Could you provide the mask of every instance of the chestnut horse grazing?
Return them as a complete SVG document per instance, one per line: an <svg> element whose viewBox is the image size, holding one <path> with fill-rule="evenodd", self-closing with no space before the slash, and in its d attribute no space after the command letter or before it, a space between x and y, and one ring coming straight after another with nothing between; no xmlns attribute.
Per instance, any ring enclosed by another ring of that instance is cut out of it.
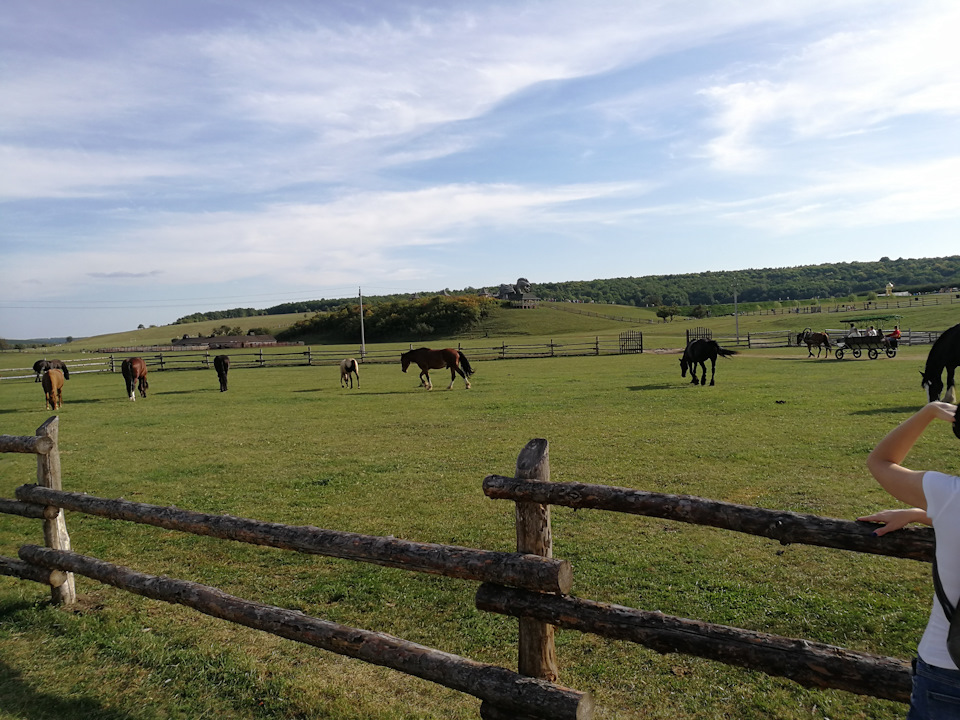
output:
<svg viewBox="0 0 960 720"><path fill-rule="evenodd" d="M219 355L214 358L214 366L217 373L220 385L220 391L223 392L227 391L227 379L230 362L229 356L223 355Z"/></svg>
<svg viewBox="0 0 960 720"><path fill-rule="evenodd" d="M353 384L353 375L356 375L357 387L360 388L359 372L359 368L357 360L353 358L343 359L340 363L340 371L341 387L347 387L347 381L349 378L349 386L352 390Z"/></svg>
<svg viewBox="0 0 960 720"><path fill-rule="evenodd" d="M49 369L44 371L42 379L42 386L45 396L45 408L56 410L62 406L62 389L64 382L64 375L62 371L58 369Z"/></svg>
<svg viewBox="0 0 960 720"><path fill-rule="evenodd" d="M421 385L429 390L433 388L429 376L429 369L449 368L451 373L451 380L448 390L452 388L457 374L464 378L467 390L471 387L469 377L474 372L466 356L461 352L455 349L449 349L435 350L424 347L401 354L402 371L406 372L411 363L416 363L421 369L420 375Z"/></svg>
<svg viewBox="0 0 960 720"><path fill-rule="evenodd" d="M124 359L120 367L124 378L127 392L131 401L135 401L135 390L139 390L142 397L146 399L146 391L148 387L146 363L139 357Z"/></svg>

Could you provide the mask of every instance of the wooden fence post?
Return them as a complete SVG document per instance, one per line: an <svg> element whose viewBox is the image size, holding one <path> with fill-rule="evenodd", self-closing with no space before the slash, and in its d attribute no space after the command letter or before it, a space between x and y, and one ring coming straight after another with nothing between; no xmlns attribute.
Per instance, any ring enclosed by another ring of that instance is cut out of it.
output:
<svg viewBox="0 0 960 720"><path fill-rule="evenodd" d="M47 454L37 454L37 481L40 486L62 491L60 458L58 444L59 420L58 416L53 416L37 429L36 436L50 438L54 445ZM46 547L59 550L71 550L70 538L67 532L63 511L59 508L47 507L44 514L43 530ZM54 605L70 605L76 602L75 580L72 573L68 573L66 581L60 586L51 588L51 600Z"/></svg>
<svg viewBox="0 0 960 720"><path fill-rule="evenodd" d="M558 669L554 639L555 626L530 618L519 618L518 673L556 683L558 676ZM531 502L516 502L517 551L552 558L552 535L549 505ZM532 439L520 452L516 465L516 476L520 479L550 481L549 447L547 439Z"/></svg>

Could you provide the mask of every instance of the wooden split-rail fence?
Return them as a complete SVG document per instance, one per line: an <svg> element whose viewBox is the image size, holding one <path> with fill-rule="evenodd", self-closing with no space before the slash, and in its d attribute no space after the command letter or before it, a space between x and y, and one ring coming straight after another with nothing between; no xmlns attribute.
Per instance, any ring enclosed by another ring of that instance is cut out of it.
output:
<svg viewBox="0 0 960 720"><path fill-rule="evenodd" d="M301 527L97 497L61 490L57 417L38 428L36 437L0 436L0 452L35 453L38 457L38 483L19 486L15 500L0 500L0 512L43 520L46 547L23 545L17 559L0 557L0 574L48 584L55 604L69 605L75 601L74 573L147 597L188 606L206 614L423 678L481 699L480 716L486 720L553 718L586 720L594 714L591 694L560 686L554 632L557 627L638 643L662 653L683 653L784 677L808 687L837 689L904 703L910 701L911 677L907 661L808 641L677 617L572 596L571 563L553 558L550 505L634 514L715 527L770 538L784 544L799 543L931 562L934 544L932 529L908 528L881 539L872 535L873 526L863 523L739 505L705 499L576 482L550 482L548 441L532 439L519 454L514 477L487 475L482 484L487 497L516 502L517 553L508 553L416 542L309 527ZM189 581L152 576L71 551L62 510L151 525L184 532L478 581L477 609L519 618L518 672L464 658L378 632L351 628L296 612L231 596L217 589Z"/></svg>

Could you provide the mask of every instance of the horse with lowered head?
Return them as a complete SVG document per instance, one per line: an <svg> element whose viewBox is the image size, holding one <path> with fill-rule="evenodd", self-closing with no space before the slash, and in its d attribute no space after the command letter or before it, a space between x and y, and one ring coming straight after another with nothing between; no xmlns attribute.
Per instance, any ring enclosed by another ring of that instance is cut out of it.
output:
<svg viewBox="0 0 960 720"><path fill-rule="evenodd" d="M127 393L131 401L135 401L135 391L138 390L142 397L146 398L146 390L148 389L147 374L147 367L145 361L139 357L130 358L124 359L121 365L121 371L125 381Z"/></svg>
<svg viewBox="0 0 960 720"><path fill-rule="evenodd" d="M42 386L45 396L45 408L56 410L62 406L62 390L64 382L64 375L62 371L56 368L52 368L44 371L42 379Z"/></svg>
<svg viewBox="0 0 960 720"><path fill-rule="evenodd" d="M813 332L810 328L806 328L804 331L797 335L797 345L807 344L808 349L808 357L813 357L812 348L815 345L818 349L817 357L820 357L821 348L825 348L828 358L832 349L828 335L824 332Z"/></svg>
<svg viewBox="0 0 960 720"><path fill-rule="evenodd" d="M715 340L700 338L692 341L687 345L680 360L681 370L681 377L685 377L688 369L691 375L691 384L698 384L698 380L695 367L698 363L701 368L701 377L699 381L700 385L706 385L706 370L705 363L708 359L711 363L711 376L710 385L714 387L715 367L717 356L730 356L737 355L736 351L722 348Z"/></svg>
<svg viewBox="0 0 960 720"><path fill-rule="evenodd" d="M423 347L401 354L402 371L406 372L411 363L417 364L421 368L420 377L422 386L429 390L433 388L429 376L429 370L446 368L450 369L451 379L448 390L452 389L457 373L463 378L468 390L471 386L469 378L474 372L466 356L458 350L449 348L438 350Z"/></svg>
<svg viewBox="0 0 960 720"><path fill-rule="evenodd" d="M938 338L929 351L924 370L921 371L922 385L926 392L928 401L932 402L938 400L944 388L942 373L946 368L946 393L943 401L950 403L957 403L954 381L956 367L960 364L960 323L948 329Z"/></svg>
<svg viewBox="0 0 960 720"><path fill-rule="evenodd" d="M347 387L347 380L349 380L349 387L353 389L353 376L356 375L357 387L360 388L359 371L359 366L357 360L353 358L347 358L340 361L340 379L342 388Z"/></svg>
<svg viewBox="0 0 960 720"><path fill-rule="evenodd" d="M221 392L227 391L227 385L228 373L230 362L229 356L225 355L219 355L214 357L214 367L217 373Z"/></svg>
<svg viewBox="0 0 960 720"><path fill-rule="evenodd" d="M33 369L36 374L35 382L41 382L42 375L46 370L53 369L57 369L62 372L65 380L70 380L69 372L65 364L60 359L49 360L44 359L34 362Z"/></svg>

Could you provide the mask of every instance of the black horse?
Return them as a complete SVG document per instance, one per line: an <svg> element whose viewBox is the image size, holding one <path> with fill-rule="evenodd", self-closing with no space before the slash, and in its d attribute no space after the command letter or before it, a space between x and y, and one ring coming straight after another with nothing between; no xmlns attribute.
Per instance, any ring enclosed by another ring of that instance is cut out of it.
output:
<svg viewBox="0 0 960 720"><path fill-rule="evenodd" d="M691 378L691 383L698 384L695 366L699 364L702 371L699 385L706 385L706 370L705 363L708 359L711 363L711 376L710 385L714 387L715 365L718 356L730 356L738 354L734 351L720 347L716 341L702 338L691 341L686 347L680 360L681 370L681 377L685 377L689 367Z"/></svg>
<svg viewBox="0 0 960 720"><path fill-rule="evenodd" d="M35 382L40 382L43 374L46 370L53 369L58 369L62 371L65 380L70 379L69 372L65 364L60 359L49 360L43 359L35 362L33 366L33 370L36 373Z"/></svg>
<svg viewBox="0 0 960 720"><path fill-rule="evenodd" d="M227 379L230 362L229 356L225 355L219 355L214 357L214 366L217 373L220 385L220 391L223 392L227 391Z"/></svg>
<svg viewBox="0 0 960 720"><path fill-rule="evenodd" d="M950 328L940 335L929 351L925 367L921 372L922 378L922 387L926 390L928 401L932 402L938 400L943 389L942 374L945 368L947 373L946 393L943 400L950 403L956 403L956 394L954 384L954 376L956 367L960 364L960 323Z"/></svg>

